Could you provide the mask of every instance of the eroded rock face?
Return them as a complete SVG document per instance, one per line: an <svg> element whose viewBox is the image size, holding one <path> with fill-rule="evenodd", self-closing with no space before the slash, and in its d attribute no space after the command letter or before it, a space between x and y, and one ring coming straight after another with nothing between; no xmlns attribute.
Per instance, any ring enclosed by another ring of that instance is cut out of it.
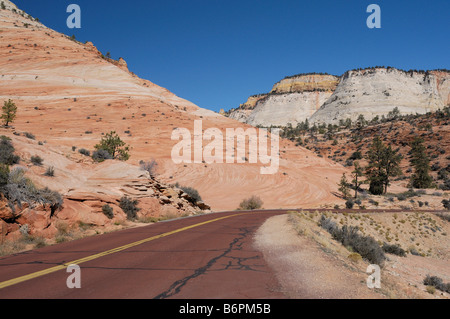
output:
<svg viewBox="0 0 450 319"><path fill-rule="evenodd" d="M285 126L289 123L294 125L307 119L318 110L323 103L330 97L337 85L339 78L335 76L326 74L303 74L285 78L274 85L270 93L251 96L246 103L240 105L238 109L231 111L229 117L255 126L261 126L268 127L272 125L279 126Z"/></svg>
<svg viewBox="0 0 450 319"><path fill-rule="evenodd" d="M339 77L333 75L325 74L305 74L303 75L299 75L287 77L280 81L275 84L272 89L271 93L293 93L300 92L323 91L329 91L333 92L336 88L339 82Z"/></svg>
<svg viewBox="0 0 450 319"><path fill-rule="evenodd" d="M255 126L259 125L267 127L273 125L285 126L289 123L294 125L307 119L311 122L324 123L337 123L348 118L356 120L361 113L368 121L376 116L382 117L397 107L401 114L417 113L421 114L443 108L450 104L450 73L444 70L422 71L405 71L389 67L387 68L371 68L360 70L352 70L339 77L323 74L311 74L288 77L276 83L270 93L253 97L236 109L230 112L229 117Z"/></svg>
<svg viewBox="0 0 450 319"><path fill-rule="evenodd" d="M341 119L349 118L355 121L361 113L368 121L374 117L386 115L397 106L401 114L423 114L430 111L435 111L444 107L448 104L448 85L450 77L449 72L442 72L438 75L436 71L428 72L407 72L393 68L374 68L347 72L343 75L339 84L333 94L310 119L310 122L327 123L336 123Z"/></svg>
<svg viewBox="0 0 450 319"><path fill-rule="evenodd" d="M327 91L323 92L317 91L312 92L297 92L277 94L270 94L264 99L258 102L255 108L247 117L246 122L251 125L256 126L270 127L271 125L278 126L285 126L289 123L295 126L299 123L310 118L331 95L333 93Z"/></svg>

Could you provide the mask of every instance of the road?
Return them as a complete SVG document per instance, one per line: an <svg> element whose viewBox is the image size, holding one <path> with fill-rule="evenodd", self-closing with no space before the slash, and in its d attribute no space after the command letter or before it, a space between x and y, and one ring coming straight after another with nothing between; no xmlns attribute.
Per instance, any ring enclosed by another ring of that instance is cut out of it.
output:
<svg viewBox="0 0 450 319"><path fill-rule="evenodd" d="M0 299L165 299L169 298L180 299L259 299L284 298L274 274L265 262L262 254L253 247L253 235L266 219L285 211L262 211L260 212L232 212L216 213L155 224L82 239L39 249L11 256L0 258ZM72 264L77 264L80 268L80 278L81 288L68 288L67 279L73 274L67 271L67 267Z"/></svg>

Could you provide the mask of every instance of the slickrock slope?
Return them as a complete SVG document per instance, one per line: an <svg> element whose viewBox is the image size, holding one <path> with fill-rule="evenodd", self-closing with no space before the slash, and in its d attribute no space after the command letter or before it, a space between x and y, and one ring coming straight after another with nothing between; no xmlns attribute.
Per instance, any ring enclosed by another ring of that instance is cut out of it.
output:
<svg viewBox="0 0 450 319"><path fill-rule="evenodd" d="M263 199L265 208L334 206L335 202L343 202L333 194L337 189L337 182L345 168L329 160L320 158L306 149L297 148L289 141L280 141L280 168L275 175L260 175L261 163L225 164L176 164L171 160L172 147L179 142L171 140L172 131L176 128L187 128L193 136L194 120L202 120L203 130L216 127L225 134L226 128L249 128L250 126L201 108L146 80L141 79L129 71L124 60L115 61L104 58L91 42L82 44L42 25L27 16L7 10L0 10L0 102L11 98L18 107L17 117L11 129L0 128L0 134L10 137L21 160L20 165L29 167L28 175L42 187L46 186L63 194L67 203L84 204L98 212L98 202L106 196L117 199L124 195L139 199L141 205L158 214L160 203L151 202L152 192L146 178L139 169L139 162L155 159L157 163L157 179L164 185L179 183L197 189L205 203L209 204L213 210L235 209L243 199L255 194ZM114 130L131 147L130 160L126 162L108 161L98 164L77 152L82 148L92 151L103 135ZM38 169L30 164L31 155L40 155L44 160L44 168ZM56 178L41 177L46 166L55 166ZM27 131L35 136L34 140L23 138Z"/></svg>
<svg viewBox="0 0 450 319"><path fill-rule="evenodd" d="M311 122L327 123L336 123L341 119L350 118L355 121L360 114L369 120L376 116L386 115L397 106L401 114L420 114L441 109L449 104L448 90L450 78L450 72L429 71L429 72L404 71L393 68L374 68L362 70L350 71L345 73L333 94L310 119Z"/></svg>

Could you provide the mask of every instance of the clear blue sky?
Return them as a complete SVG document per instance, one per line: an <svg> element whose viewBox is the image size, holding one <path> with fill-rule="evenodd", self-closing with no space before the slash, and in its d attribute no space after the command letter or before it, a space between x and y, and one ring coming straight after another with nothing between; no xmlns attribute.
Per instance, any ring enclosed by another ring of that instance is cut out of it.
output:
<svg viewBox="0 0 450 319"><path fill-rule="evenodd" d="M46 26L68 35L74 34L79 41L92 41L102 53L110 52L113 58L123 57L127 62L130 70L142 78L147 79L202 107L217 111L221 108L227 110L244 102L249 95L268 92L276 82L288 75L310 72L324 72L339 75L350 69L380 65L397 67L403 69L425 69L450 68L450 0L266 0L128 0L12 0L19 8L40 19ZM69 29L66 25L66 7L72 3L80 5L82 12L82 29ZM381 6L381 29L370 29L366 27L367 7L371 2Z"/></svg>

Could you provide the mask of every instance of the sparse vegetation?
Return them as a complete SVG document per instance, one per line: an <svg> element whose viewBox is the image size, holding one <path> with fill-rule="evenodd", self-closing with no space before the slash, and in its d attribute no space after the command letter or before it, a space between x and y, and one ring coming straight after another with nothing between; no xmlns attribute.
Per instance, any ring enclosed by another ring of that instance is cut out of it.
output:
<svg viewBox="0 0 450 319"><path fill-rule="evenodd" d="M319 225L330 233L334 239L342 244L346 247L350 247L353 251L358 253L365 259L374 264L383 265L385 258L384 252L378 244L376 240L372 237L359 234L359 227L343 225L341 229L335 222L323 215L322 214Z"/></svg>
<svg viewBox="0 0 450 319"><path fill-rule="evenodd" d="M82 148L78 150L79 153L86 156L90 156L90 151L83 148Z"/></svg>
<svg viewBox="0 0 450 319"><path fill-rule="evenodd" d="M244 210L250 210L261 209L263 205L263 202L259 196L254 195L249 198L242 201L239 206L239 209Z"/></svg>
<svg viewBox="0 0 450 319"><path fill-rule="evenodd" d="M112 155L106 150L104 149L100 149L95 151L92 153L92 159L97 162L104 162L102 161L113 159Z"/></svg>
<svg viewBox="0 0 450 319"><path fill-rule="evenodd" d="M450 200L445 199L441 201L443 202L442 203L445 209L450 210Z"/></svg>
<svg viewBox="0 0 450 319"><path fill-rule="evenodd" d="M41 204L44 208L48 205L51 210L50 218L55 214L56 210L62 206L63 202L63 198L58 192L48 189L50 188L38 189L30 179L25 176L25 170L21 168L14 168L9 174L7 183L0 188L0 192L4 194L8 201L9 205L14 213L17 204L20 208L23 203L28 203L31 207L35 204Z"/></svg>
<svg viewBox="0 0 450 319"><path fill-rule="evenodd" d="M428 287L432 287L440 290L444 292L450 293L450 283L444 283L441 277L427 275L423 281L424 282L422 283Z"/></svg>
<svg viewBox="0 0 450 319"><path fill-rule="evenodd" d="M196 189L192 187L183 186L175 185L178 187L184 192L189 195L189 196L191 200L194 204L198 202L202 201L202 199L199 193Z"/></svg>
<svg viewBox="0 0 450 319"><path fill-rule="evenodd" d="M50 168L49 166L44 174L46 176L50 177L54 177L54 175L55 171L53 166L50 166Z"/></svg>
<svg viewBox="0 0 450 319"><path fill-rule="evenodd" d="M11 142L11 139L5 136L0 136L0 164L11 165L13 165L19 163L20 159L20 157L14 154L15 150L15 149Z"/></svg>
<svg viewBox="0 0 450 319"><path fill-rule="evenodd" d="M31 156L30 160L32 164L37 166L41 166L43 162L43 159L39 156L35 155L37 156Z"/></svg>
<svg viewBox="0 0 450 319"><path fill-rule="evenodd" d="M140 161L140 165L141 169L148 172L150 177L150 178L154 178L156 170L157 164L156 160L152 159L151 161L146 161L148 162L142 161Z"/></svg>
<svg viewBox="0 0 450 319"><path fill-rule="evenodd" d="M137 219L137 213L141 209L137 207L138 203L139 203L138 200L133 200L125 196L121 198L119 203L119 207L123 210L127 217L127 219L133 221Z"/></svg>
<svg viewBox="0 0 450 319"><path fill-rule="evenodd" d="M406 251L403 249L397 244L392 244L384 243L382 247L383 251L386 253L392 254L404 257L406 256Z"/></svg>
<svg viewBox="0 0 450 319"><path fill-rule="evenodd" d="M29 132L25 132L24 135L28 138L34 140L35 140L35 135Z"/></svg>
<svg viewBox="0 0 450 319"><path fill-rule="evenodd" d="M114 218L113 208L108 204L106 204L102 206L102 211L104 215L110 219Z"/></svg>

